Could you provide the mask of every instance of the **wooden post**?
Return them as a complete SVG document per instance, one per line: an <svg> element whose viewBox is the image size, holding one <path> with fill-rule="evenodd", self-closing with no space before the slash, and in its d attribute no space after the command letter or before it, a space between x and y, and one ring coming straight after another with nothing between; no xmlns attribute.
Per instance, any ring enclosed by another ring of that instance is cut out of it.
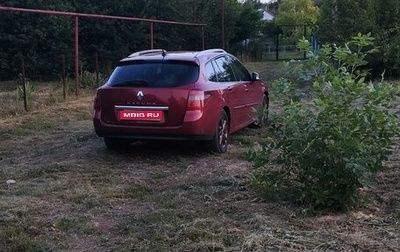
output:
<svg viewBox="0 0 400 252"><path fill-rule="evenodd" d="M202 26L202 50L205 50L205 35L204 26Z"/></svg>
<svg viewBox="0 0 400 252"><path fill-rule="evenodd" d="M65 59L65 54L63 54L62 57L62 79L63 95L63 99L66 100L67 91L66 82L66 73L65 66L66 68Z"/></svg>
<svg viewBox="0 0 400 252"><path fill-rule="evenodd" d="M95 55L95 75L96 81L95 79L96 84L96 88L99 87L99 72L98 57L98 52L96 52Z"/></svg>
<svg viewBox="0 0 400 252"><path fill-rule="evenodd" d="M24 105L25 111L28 111L27 102L26 86L25 77L25 66L24 57L22 57L22 79L23 91L24 101Z"/></svg>
<svg viewBox="0 0 400 252"><path fill-rule="evenodd" d="M75 43L75 93L77 97L79 94L79 24L79 20L78 16L75 16L75 27L74 31Z"/></svg>

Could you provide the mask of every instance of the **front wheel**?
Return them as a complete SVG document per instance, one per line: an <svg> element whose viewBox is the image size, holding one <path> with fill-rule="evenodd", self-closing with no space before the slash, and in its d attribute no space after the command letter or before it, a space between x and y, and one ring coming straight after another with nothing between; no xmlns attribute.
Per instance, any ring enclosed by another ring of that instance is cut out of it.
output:
<svg viewBox="0 0 400 252"><path fill-rule="evenodd" d="M224 153L227 151L228 145L229 125L229 119L225 111L223 110L218 121L215 134L213 138L209 143L210 150L213 152L218 153Z"/></svg>
<svg viewBox="0 0 400 252"><path fill-rule="evenodd" d="M269 97L265 95L264 95L262 104L260 108L255 111L256 115L256 119L253 124L253 126L260 128L264 127L267 123L269 115Z"/></svg>

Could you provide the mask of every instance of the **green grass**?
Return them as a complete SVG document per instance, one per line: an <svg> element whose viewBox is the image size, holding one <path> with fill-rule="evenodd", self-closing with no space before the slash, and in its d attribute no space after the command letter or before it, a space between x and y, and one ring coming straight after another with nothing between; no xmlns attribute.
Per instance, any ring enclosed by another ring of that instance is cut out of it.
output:
<svg viewBox="0 0 400 252"><path fill-rule="evenodd" d="M51 82L39 82L27 81L26 90L27 112L25 109L24 102L23 89L21 85L16 82L10 81L8 82L4 82L0 84L0 106L3 108L0 111L0 117L8 117L21 115L35 111L44 109L48 107L54 106L64 101L61 85L61 82L57 81ZM83 95L93 94L93 90L87 89L80 90L82 96ZM75 95L73 91L69 90L66 99L76 99ZM66 83L69 87L73 86L73 82Z"/></svg>
<svg viewBox="0 0 400 252"><path fill-rule="evenodd" d="M29 206L21 202L17 202L7 201L7 198L3 198L2 202L0 205L0 251L47 251L51 248L47 243L41 239L35 239L41 236L47 228L47 224L45 222L35 219L40 213L36 208L29 208ZM27 202L34 203L34 202L26 198ZM18 195L13 196L18 198Z"/></svg>
<svg viewBox="0 0 400 252"><path fill-rule="evenodd" d="M36 166L32 166L31 168L27 169L21 171L22 174L19 176L23 179L27 179L29 180L37 178L41 178L45 179L49 178L54 179L61 174L67 172L71 170L71 167L55 163L55 164L42 165Z"/></svg>
<svg viewBox="0 0 400 252"><path fill-rule="evenodd" d="M398 200L400 188L398 180L398 160L393 159L386 171L382 171L379 182L364 191L374 196L368 206L348 214L308 217L301 214L301 209L280 199L272 201L261 200L250 185L251 166L244 158L244 154L260 140L267 141L268 133L263 130L249 128L238 132L231 136L231 145L227 154L213 156L197 145L189 143L163 142L138 143L127 150L108 153L102 140L95 135L91 119L93 95L90 91L77 98L72 97L48 106L43 106L29 112L19 111L16 116L11 107L4 109L13 112L0 115L0 251L290 251L395 251L399 246ZM260 72L269 82L283 75L280 63L251 62L251 70ZM9 179L15 179L17 183L10 185L4 183ZM6 92L13 92L13 87Z"/></svg>
<svg viewBox="0 0 400 252"><path fill-rule="evenodd" d="M54 227L59 230L64 232L69 233L76 235L91 235L96 234L96 232L93 228L88 225L88 217L84 216L65 216L58 218L55 222Z"/></svg>
<svg viewBox="0 0 400 252"><path fill-rule="evenodd" d="M146 183L144 181L137 185L128 186L128 187L124 189L123 196L127 198L131 198L139 200L145 200L151 193L151 186Z"/></svg>

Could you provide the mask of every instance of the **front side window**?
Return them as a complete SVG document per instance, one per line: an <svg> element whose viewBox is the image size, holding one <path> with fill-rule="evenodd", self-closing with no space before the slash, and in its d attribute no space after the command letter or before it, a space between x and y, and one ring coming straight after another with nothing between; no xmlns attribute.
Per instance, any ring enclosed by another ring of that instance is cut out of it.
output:
<svg viewBox="0 0 400 252"><path fill-rule="evenodd" d="M196 82L199 75L199 66L193 62L168 60L150 61L139 60L133 61L121 62L112 73L108 81L108 85L113 86L133 86L156 87L177 87Z"/></svg>

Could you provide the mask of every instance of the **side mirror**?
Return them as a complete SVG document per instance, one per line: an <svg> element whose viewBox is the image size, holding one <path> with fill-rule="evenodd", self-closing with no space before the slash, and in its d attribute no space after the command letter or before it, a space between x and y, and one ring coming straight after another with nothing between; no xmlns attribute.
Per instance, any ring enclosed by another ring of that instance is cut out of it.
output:
<svg viewBox="0 0 400 252"><path fill-rule="evenodd" d="M258 73L257 72L253 72L252 75L252 81L259 81L260 79L260 77Z"/></svg>

